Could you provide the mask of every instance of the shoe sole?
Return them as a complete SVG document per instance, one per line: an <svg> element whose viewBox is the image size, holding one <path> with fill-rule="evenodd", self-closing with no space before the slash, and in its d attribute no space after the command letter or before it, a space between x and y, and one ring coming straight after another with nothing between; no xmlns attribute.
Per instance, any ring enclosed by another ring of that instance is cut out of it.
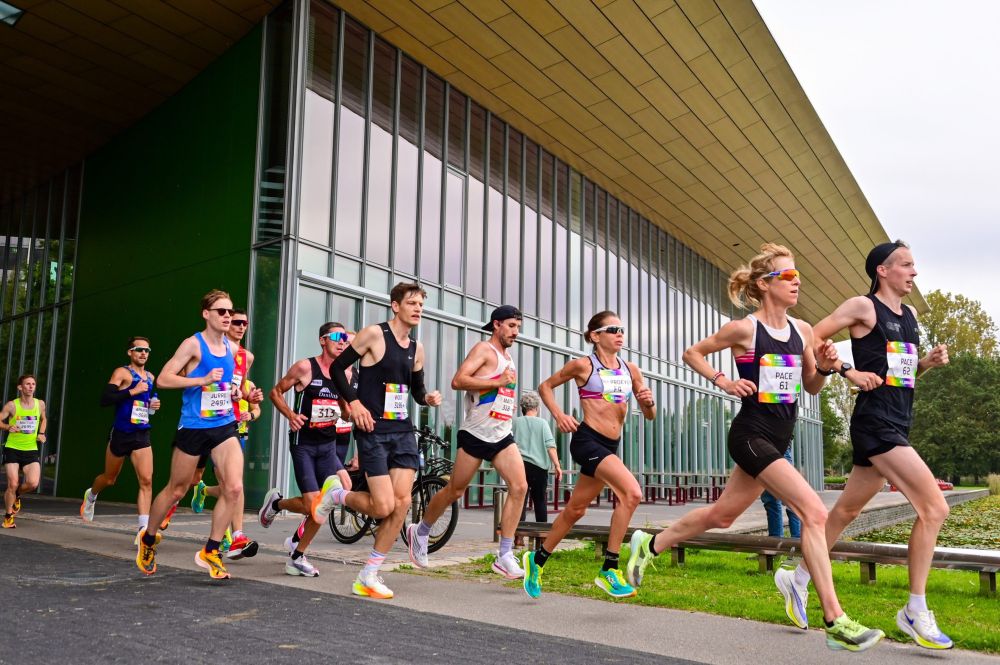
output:
<svg viewBox="0 0 1000 665"><path fill-rule="evenodd" d="M80 510L80 516L82 520L89 523L93 521L93 513L88 517L86 513L86 504L87 502L85 498Z"/></svg>
<svg viewBox="0 0 1000 665"><path fill-rule="evenodd" d="M630 538L630 555L626 565L626 576L628 581L634 588L638 588L641 584L641 580L638 579L636 572L639 567L639 563L641 547L637 539L641 539L640 532L636 530Z"/></svg>
<svg viewBox="0 0 1000 665"><path fill-rule="evenodd" d="M2 526L3 528L10 529L16 528L16 523L15 525L12 521L10 524L4 523Z"/></svg>
<svg viewBox="0 0 1000 665"><path fill-rule="evenodd" d="M320 492L314 500L310 508L310 516L314 522L320 525L325 524L328 518L326 517L320 519L317 511L322 501L324 493Z"/></svg>
<svg viewBox="0 0 1000 665"><path fill-rule="evenodd" d="M213 567L201 559L200 552L195 552L195 563L201 567L208 570L211 578L214 579L229 579L230 575L227 570L220 575L216 575L213 571Z"/></svg>
<svg viewBox="0 0 1000 665"><path fill-rule="evenodd" d="M522 579L526 574L522 571L520 575L512 575L504 568L498 564L498 562L494 561L491 566L493 571L494 572L508 580L518 580Z"/></svg>
<svg viewBox="0 0 1000 665"><path fill-rule="evenodd" d="M522 554L522 567L524 570L524 576L522 579L522 587L527 595L531 598L535 599L541 596L541 588L537 595L533 595L528 588L528 584L530 579L531 559L531 551L527 551Z"/></svg>
<svg viewBox="0 0 1000 665"><path fill-rule="evenodd" d="M157 567L154 559L152 570L147 570L142 566L140 562L141 554L141 543L136 543L137 547L137 555L135 560L136 564L139 569L145 576L150 576L156 573ZM140 538L144 530L139 533Z"/></svg>
<svg viewBox="0 0 1000 665"><path fill-rule="evenodd" d="M319 576L318 570L312 574L308 574L300 571L296 568L286 565L285 570L285 574L292 576L301 576L313 578Z"/></svg>
<svg viewBox="0 0 1000 665"><path fill-rule="evenodd" d="M260 525L264 528L269 528L273 522L276 515L267 520L266 515L270 506L277 497L280 501L281 495L274 488L266 495L262 506L258 512L258 517Z"/></svg>
<svg viewBox="0 0 1000 665"><path fill-rule="evenodd" d="M354 585L356 586L352 586L352 593L359 596L368 597L375 599L392 599L394 594L384 595L368 587Z"/></svg>
<svg viewBox="0 0 1000 665"><path fill-rule="evenodd" d="M245 558L250 558L254 556L258 553L259 546L256 541L250 541L243 549L234 551L231 547L225 554L226 560L239 560Z"/></svg>
<svg viewBox="0 0 1000 665"><path fill-rule="evenodd" d="M632 597L637 595L637 592L633 589L632 593L616 595L612 590L605 586L600 577L594 579L594 584L608 595L613 598L619 599Z"/></svg>
<svg viewBox="0 0 1000 665"><path fill-rule="evenodd" d="M808 630L808 620L801 624L795 615L794 608L796 601L796 595L794 589L786 590L783 585L778 581L786 578L782 577L775 577L775 585L784 598L785 602L785 611L787 617L792 623L796 627L804 630Z"/></svg>
<svg viewBox="0 0 1000 665"><path fill-rule="evenodd" d="M901 621L898 613L896 619L897 627L911 638L920 647L931 650L947 650L955 647L953 642L946 646L933 643L920 636L916 629L909 625L907 621Z"/></svg>
<svg viewBox="0 0 1000 665"><path fill-rule="evenodd" d="M827 646L832 650L845 650L853 652L862 652L874 646L884 638L884 633L881 633L874 639L859 645L848 645L838 641L834 640L829 637L827 639Z"/></svg>
<svg viewBox="0 0 1000 665"><path fill-rule="evenodd" d="M422 563L418 561L414 553L414 544L416 540L416 533L417 525L411 523L407 528L407 533L408 553L412 564L421 569L425 569L429 567L426 563Z"/></svg>

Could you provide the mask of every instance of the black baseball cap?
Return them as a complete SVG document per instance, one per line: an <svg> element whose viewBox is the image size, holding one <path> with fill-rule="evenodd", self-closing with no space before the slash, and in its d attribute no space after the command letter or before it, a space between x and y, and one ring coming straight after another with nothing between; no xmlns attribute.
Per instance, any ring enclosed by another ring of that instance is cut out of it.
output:
<svg viewBox="0 0 1000 665"><path fill-rule="evenodd" d="M877 267L885 263L895 250L907 246L903 243L896 241L879 244L870 251L866 259L865 270L871 281L869 294L874 294L878 289Z"/></svg>
<svg viewBox="0 0 1000 665"><path fill-rule="evenodd" d="M519 309L511 305L502 305L493 310L489 322L482 326L482 330L489 332L493 332L493 322L514 318L519 319L523 318L522 313Z"/></svg>

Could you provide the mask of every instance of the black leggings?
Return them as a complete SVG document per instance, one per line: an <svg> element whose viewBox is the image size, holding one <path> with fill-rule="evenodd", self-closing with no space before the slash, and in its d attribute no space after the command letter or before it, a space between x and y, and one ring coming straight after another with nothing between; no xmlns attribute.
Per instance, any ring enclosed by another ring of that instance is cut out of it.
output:
<svg viewBox="0 0 1000 665"><path fill-rule="evenodd" d="M536 522L547 522L547 500L546 495L548 475L548 471L525 460L524 464L528 490L522 511L521 520L525 521L528 498L530 497L533 504Z"/></svg>

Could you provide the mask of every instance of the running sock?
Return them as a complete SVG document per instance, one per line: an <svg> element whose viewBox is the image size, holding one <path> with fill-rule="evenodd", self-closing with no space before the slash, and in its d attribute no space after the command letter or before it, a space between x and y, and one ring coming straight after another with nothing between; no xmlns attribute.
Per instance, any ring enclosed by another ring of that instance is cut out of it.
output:
<svg viewBox="0 0 1000 665"><path fill-rule="evenodd" d="M795 569L794 574L793 581L796 586L803 587L807 587L811 579L811 576L808 570L801 562Z"/></svg>
<svg viewBox="0 0 1000 665"><path fill-rule="evenodd" d="M138 525L141 529L145 529L148 526L149 516L148 514L144 515L138 515Z"/></svg>
<svg viewBox="0 0 1000 665"><path fill-rule="evenodd" d="M304 554L305 553L297 549L291 554L291 559L294 561L300 559Z"/></svg>
<svg viewBox="0 0 1000 665"><path fill-rule="evenodd" d="M616 569L619 567L619 553L617 552L606 551L605 556L605 560L601 572L609 570Z"/></svg>
<svg viewBox="0 0 1000 665"><path fill-rule="evenodd" d="M507 554L511 553L513 544L513 538L501 537L500 541L499 550L499 557L503 558L502 557Z"/></svg>
<svg viewBox="0 0 1000 665"><path fill-rule="evenodd" d="M346 497L349 491L341 487L331 490L331 497L335 505L344 505Z"/></svg>
<svg viewBox="0 0 1000 665"><path fill-rule="evenodd" d="M272 500L271 509L276 512L280 512L280 510L279 503L281 499L280 498Z"/></svg>
<svg viewBox="0 0 1000 665"><path fill-rule="evenodd" d="M656 538L655 535L650 540L648 547L649 551L652 556L657 556L660 552L656 550L655 545Z"/></svg>
<svg viewBox="0 0 1000 665"><path fill-rule="evenodd" d="M417 535L422 538L428 537L431 531L431 526L424 521L422 519L418 526L417 531Z"/></svg>
<svg viewBox="0 0 1000 665"><path fill-rule="evenodd" d="M208 539L205 546L204 550L206 553L210 553L213 551L218 551L220 546L220 541L216 540Z"/></svg>
<svg viewBox="0 0 1000 665"><path fill-rule="evenodd" d="M293 543L299 543L301 539L300 534L298 529L296 529L291 538Z"/></svg>
<svg viewBox="0 0 1000 665"><path fill-rule="evenodd" d="M151 535L148 532L148 530L144 531L141 539L143 544L149 547L155 546L156 541L155 534Z"/></svg>
<svg viewBox="0 0 1000 665"><path fill-rule="evenodd" d="M386 557L386 553L382 553L372 549L368 558L363 568L362 573L364 575L377 573L380 567L383 563Z"/></svg>
<svg viewBox="0 0 1000 665"><path fill-rule="evenodd" d="M551 555L551 553L545 550L543 545L539 545L534 554L534 562L538 567L543 567L548 559Z"/></svg>
<svg viewBox="0 0 1000 665"><path fill-rule="evenodd" d="M238 539L242 534L243 536L243 531L241 530L237 530L233 532L232 533L232 540L234 541Z"/></svg>
<svg viewBox="0 0 1000 665"><path fill-rule="evenodd" d="M911 593L909 597L908 608L913 613L929 611L926 602L926 595L920 595Z"/></svg>

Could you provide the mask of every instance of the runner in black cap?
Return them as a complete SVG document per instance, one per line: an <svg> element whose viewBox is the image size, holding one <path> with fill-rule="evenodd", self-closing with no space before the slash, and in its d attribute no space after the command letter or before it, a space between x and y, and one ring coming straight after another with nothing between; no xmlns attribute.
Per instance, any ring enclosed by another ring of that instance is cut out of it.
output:
<svg viewBox="0 0 1000 665"><path fill-rule="evenodd" d="M948 364L947 345L938 345L923 357L918 357L919 331L914 308L901 302L913 289L913 279L917 275L911 250L900 240L875 246L866 259L866 272L872 281L869 295L850 298L814 327L816 340L829 339L845 329L850 331L855 366L837 360L832 369L860 388L850 425L854 465L844 491L830 512L826 527L826 540L831 547L868 502L889 481L905 495L918 514L909 539L909 570L910 594L908 603L896 614L897 627L927 649L949 649L954 642L939 630L934 615L926 605L926 584L939 530L950 509L929 468L908 442L916 378L930 368ZM801 564L793 573L785 574L785 590L798 595L804 608L810 572Z"/></svg>

